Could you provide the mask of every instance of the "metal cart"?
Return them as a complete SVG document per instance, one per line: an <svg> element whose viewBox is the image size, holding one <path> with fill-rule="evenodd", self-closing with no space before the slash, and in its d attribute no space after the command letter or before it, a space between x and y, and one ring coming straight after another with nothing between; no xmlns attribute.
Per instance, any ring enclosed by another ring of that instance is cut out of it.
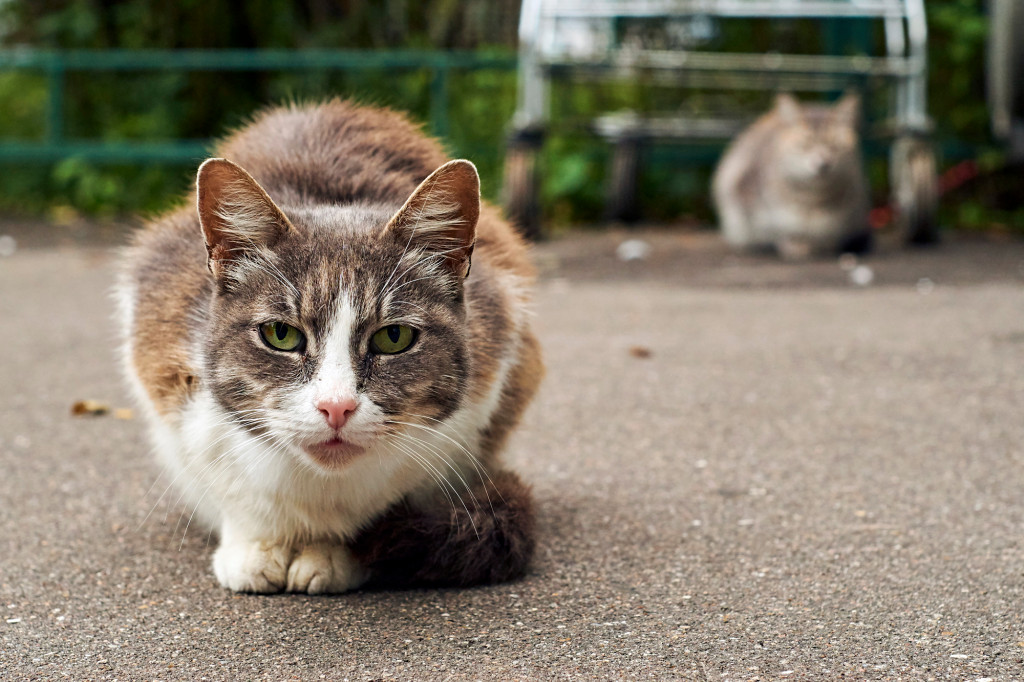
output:
<svg viewBox="0 0 1024 682"><path fill-rule="evenodd" d="M726 92L788 90L802 92L837 93L852 86L878 96L886 111L872 117L873 133L892 140L889 159L891 193L900 229L908 242L932 242L936 237L937 184L935 155L928 139L930 124L926 111L926 27L923 0L523 0L520 22L518 102L508 143L503 193L506 210L530 235L540 234L540 209L537 196L539 169L537 155L549 130L553 84L560 82L628 82ZM614 145L607 180L606 211L611 219L630 219L636 204L636 178L642 146L652 141L727 141L760 111L737 117L734 112L698 115L607 112L589 121L588 128ZM833 26L854 19L867 39L861 50L853 54L745 53L712 49L719 25L732 19L821 20ZM885 43L881 54L871 54L872 44ZM644 33L653 26L658 28L654 40ZM882 40L871 40L871 30L880 31Z"/></svg>

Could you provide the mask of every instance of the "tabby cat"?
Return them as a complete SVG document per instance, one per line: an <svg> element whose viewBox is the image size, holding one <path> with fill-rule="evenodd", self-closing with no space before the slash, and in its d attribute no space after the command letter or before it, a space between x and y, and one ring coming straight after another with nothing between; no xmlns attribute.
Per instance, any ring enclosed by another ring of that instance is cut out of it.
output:
<svg viewBox="0 0 1024 682"><path fill-rule="evenodd" d="M477 169L467 160L447 160L441 148L399 113L336 101L269 109L223 142L199 168L195 191L184 206L144 226L126 251L118 290L128 376L149 423L156 450L195 517L219 535L212 568L221 585L235 591L326 593L346 591L378 577L400 583L466 584L506 579L522 574L533 548L530 490L499 461L500 450L538 386L543 371L538 345L528 326L531 273L526 246L494 207L481 202Z"/></svg>
<svg viewBox="0 0 1024 682"><path fill-rule="evenodd" d="M712 184L712 194L725 240L732 246L742 249L775 248L783 257L796 258L847 251L864 251L870 247L868 186L863 169L857 130L860 116L860 104L858 95L848 94L833 106L800 103L789 94L779 94L773 109L756 121L733 141L724 154L715 172Z"/></svg>

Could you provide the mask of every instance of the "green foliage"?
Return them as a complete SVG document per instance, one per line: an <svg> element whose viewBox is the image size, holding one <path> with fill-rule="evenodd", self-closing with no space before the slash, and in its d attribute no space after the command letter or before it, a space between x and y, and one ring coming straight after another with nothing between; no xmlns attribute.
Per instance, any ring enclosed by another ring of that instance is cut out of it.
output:
<svg viewBox="0 0 1024 682"><path fill-rule="evenodd" d="M39 48L301 48L306 47L395 48L400 47L487 48L486 35L505 46L514 40L518 2L486 0L411 2L404 0L350 0L347 4L283 0L236 3L225 0L188 0L163 4L140 0L100 3L89 0L10 0L0 5L0 39L4 47L21 44ZM400 72L124 72L71 71L65 76L63 132L68 140L117 141L203 140L221 136L244 123L256 110L273 103L341 96L409 112L414 119L426 122L430 119L431 75L423 69ZM194 168L179 164L107 165L71 158L51 165L19 162L0 165L0 210L36 214L55 204L87 213L154 211L175 202ZM504 128L515 107L515 73L505 72L453 73L449 89L449 123L446 143L454 154L472 157L480 166L485 192L495 198L499 191ZM0 72L0 138L24 142L43 139L46 132L48 89L45 75L18 71Z"/></svg>
<svg viewBox="0 0 1024 682"><path fill-rule="evenodd" d="M982 177L966 187L951 193L942 201L940 216L942 223L964 229L1007 229L1024 233L1024 203L1021 199L1019 180L1011 170L1003 170L1006 160L1002 146L991 138L984 72L989 27L982 0L929 0L927 7L929 19L929 110L935 120L938 141L956 140L959 154L947 154L946 162L951 165L967 153L977 160Z"/></svg>
<svg viewBox="0 0 1024 682"><path fill-rule="evenodd" d="M220 0L184 0L173 3L127 0L111 3L92 0L8 0L0 5L0 45L63 48L311 47L472 49L510 51L515 47L519 0L350 0L345 3L279 0L237 3ZM225 134L267 104L340 95L409 112L415 120L431 121L432 76L427 70L339 72L309 70L304 72L72 72L66 75L64 134L69 139L122 141L203 140ZM753 114L767 106L768 95L667 88L636 78L607 84L560 83L552 92L552 123L541 158L543 203L551 222L595 221L602 216L609 145L587 132L595 115L615 111L709 113L742 109ZM17 163L0 166L0 210L39 213L56 204L87 213L155 212L177 200L193 174L195 164L105 165L72 158L51 165ZM929 0L929 106L940 141L955 139L959 149L985 157L985 169L1002 164L1000 148L990 140L983 77L987 27L982 0ZM500 192L505 134L515 108L516 76L509 70L453 72L448 83L446 145L453 155L471 158L480 168L484 195L496 200ZM715 149L663 145L645 152L638 191L647 219L674 220L685 214L710 220L706 182L716 155ZM815 22L761 21L728 21L713 48L756 52L774 49L817 54L830 44L847 51L880 39L880 33L848 22L823 27ZM40 141L46 133L48 92L45 74L0 70L0 140ZM978 197L967 194L947 210L946 221L969 226L1020 218L991 212ZM878 152L869 165L878 200L884 202L885 146L872 145ZM888 100L882 95L872 100L885 109Z"/></svg>
<svg viewBox="0 0 1024 682"><path fill-rule="evenodd" d="M929 66L930 111L934 117L941 136L950 136L975 143L989 142L988 121L983 74L988 23L980 0L930 0L928 6L930 35Z"/></svg>
<svg viewBox="0 0 1024 682"><path fill-rule="evenodd" d="M45 80L36 74L14 71L4 72L0 71L0 100L3 104L3 115L0 119L0 138L24 140L39 140L46 134L42 124L45 119L44 113L48 96Z"/></svg>

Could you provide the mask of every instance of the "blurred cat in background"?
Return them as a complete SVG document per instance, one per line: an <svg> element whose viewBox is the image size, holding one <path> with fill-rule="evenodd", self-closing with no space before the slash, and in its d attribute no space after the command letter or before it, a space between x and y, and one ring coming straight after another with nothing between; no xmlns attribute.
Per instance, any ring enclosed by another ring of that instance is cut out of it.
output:
<svg viewBox="0 0 1024 682"><path fill-rule="evenodd" d="M777 96L774 107L734 139L725 152L715 172L712 183L712 194L724 238L733 247L741 249L775 249L786 259L797 259L848 251L863 252L871 247L871 235L868 220L869 198L859 145L860 98L855 94L847 94L834 105L802 104L790 94L782 93Z"/></svg>

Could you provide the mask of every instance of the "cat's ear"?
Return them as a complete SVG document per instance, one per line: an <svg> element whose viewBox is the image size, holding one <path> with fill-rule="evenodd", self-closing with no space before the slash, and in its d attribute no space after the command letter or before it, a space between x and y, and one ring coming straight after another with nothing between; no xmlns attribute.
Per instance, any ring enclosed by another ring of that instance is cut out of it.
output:
<svg viewBox="0 0 1024 682"><path fill-rule="evenodd" d="M780 119L787 124L795 124L803 121L803 115L800 103L791 93L784 93L777 94L774 107Z"/></svg>
<svg viewBox="0 0 1024 682"><path fill-rule="evenodd" d="M208 252L208 266L215 276L220 276L229 265L247 251L270 248L287 232L294 229L288 219L251 175L235 163L221 158L210 158L201 165L197 174L197 200L198 212Z"/></svg>
<svg viewBox="0 0 1024 682"><path fill-rule="evenodd" d="M861 100L858 93L851 91L846 94L834 105L832 115L834 121L841 125L853 128L857 128L860 122L861 108Z"/></svg>
<svg viewBox="0 0 1024 682"><path fill-rule="evenodd" d="M447 269L463 277L468 275L480 210L480 198L479 177L475 166L467 160L453 160L442 165L423 181L386 226L385 233L392 232L402 242L425 249L438 255Z"/></svg>

